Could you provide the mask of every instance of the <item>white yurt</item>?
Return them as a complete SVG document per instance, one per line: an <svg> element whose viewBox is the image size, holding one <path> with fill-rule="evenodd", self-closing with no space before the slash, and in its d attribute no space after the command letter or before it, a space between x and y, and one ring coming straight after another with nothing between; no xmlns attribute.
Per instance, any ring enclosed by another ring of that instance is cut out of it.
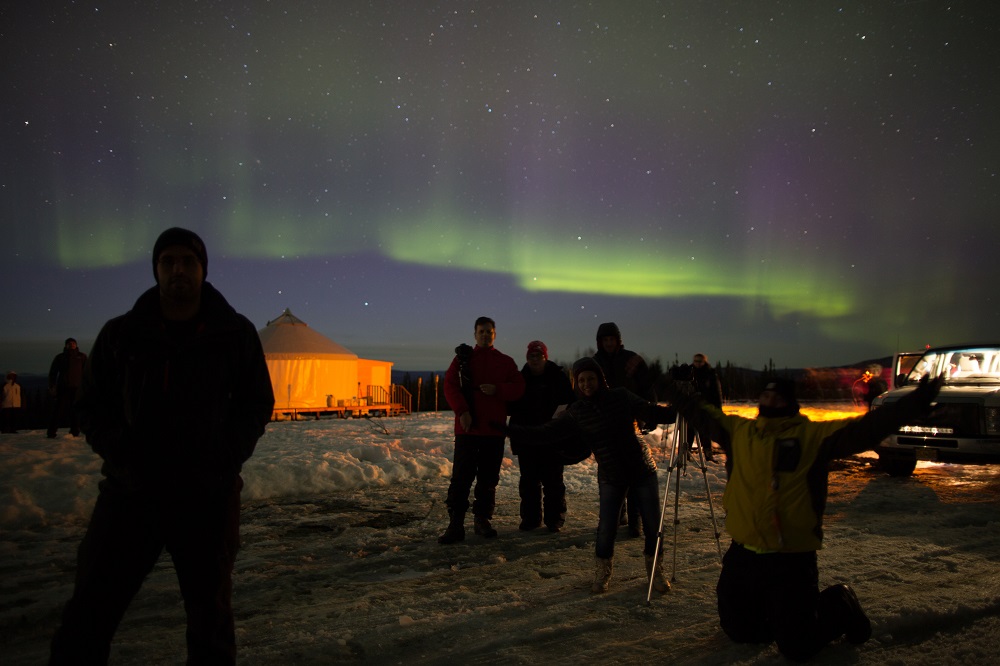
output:
<svg viewBox="0 0 1000 666"><path fill-rule="evenodd" d="M359 384L359 357L354 353L314 330L287 309L258 332L261 340L274 391L276 409L297 409L320 408L348 404L359 398L359 392L364 390Z"/></svg>

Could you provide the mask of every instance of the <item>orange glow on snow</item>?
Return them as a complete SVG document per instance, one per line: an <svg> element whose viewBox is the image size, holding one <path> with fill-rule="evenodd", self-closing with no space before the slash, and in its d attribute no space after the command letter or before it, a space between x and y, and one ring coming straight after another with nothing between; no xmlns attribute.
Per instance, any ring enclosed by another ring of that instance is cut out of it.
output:
<svg viewBox="0 0 1000 666"><path fill-rule="evenodd" d="M812 421L823 421L840 419L863 415L867 410L863 407L856 407L852 405L827 405L822 407L802 406L800 412ZM746 404L744 405L725 405L723 409L724 413L749 418L757 418L758 406Z"/></svg>

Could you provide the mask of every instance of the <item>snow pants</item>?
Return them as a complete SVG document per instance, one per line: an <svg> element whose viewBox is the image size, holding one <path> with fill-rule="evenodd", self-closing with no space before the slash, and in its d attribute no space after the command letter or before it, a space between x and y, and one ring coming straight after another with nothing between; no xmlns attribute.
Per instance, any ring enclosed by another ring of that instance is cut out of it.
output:
<svg viewBox="0 0 1000 666"><path fill-rule="evenodd" d="M832 597L818 592L817 552L758 554L733 541L723 558L723 567L717 586L718 610L721 628L736 643L775 643L785 657L798 661L808 660L828 643L844 634L845 629L840 619L841 613Z"/></svg>
<svg viewBox="0 0 1000 666"><path fill-rule="evenodd" d="M520 505L520 517L525 524L535 526L544 523L547 527L561 528L564 523L567 509L564 479L564 466L556 454L547 448L527 446L517 454L520 471L519 485Z"/></svg>
<svg viewBox="0 0 1000 666"><path fill-rule="evenodd" d="M237 474L225 487L199 493L128 491L112 480L104 479L86 535L79 548L74 592L65 609L61 625L53 638L50 664L104 664L109 658L111 641L126 610L165 548L171 555L187 615L186 639L189 663L235 664L236 652L234 623L231 603L232 572L239 543L239 524L241 479Z"/></svg>
<svg viewBox="0 0 1000 666"><path fill-rule="evenodd" d="M474 501L472 508L475 516L492 519L496 501L496 488L499 482L499 475L504 453L505 436L456 435L452 475L447 495L446 502L451 514L464 515L469 506L469 494L475 481Z"/></svg>

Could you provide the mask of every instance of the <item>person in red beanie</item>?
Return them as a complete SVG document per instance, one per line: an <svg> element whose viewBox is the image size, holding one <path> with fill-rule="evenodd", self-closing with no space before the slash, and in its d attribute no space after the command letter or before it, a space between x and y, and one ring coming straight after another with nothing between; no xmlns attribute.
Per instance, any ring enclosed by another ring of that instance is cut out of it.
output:
<svg viewBox="0 0 1000 666"><path fill-rule="evenodd" d="M515 438L511 438L511 450L518 458L521 531L532 531L544 523L550 532L559 532L564 524L567 508L564 478L564 459L554 447L524 446ZM515 425L539 425L550 421L559 407L569 405L575 398L569 378L564 369L548 359L548 349L542 341L536 340L528 343L525 364L520 371L526 383L524 395L511 406L510 424Z"/></svg>

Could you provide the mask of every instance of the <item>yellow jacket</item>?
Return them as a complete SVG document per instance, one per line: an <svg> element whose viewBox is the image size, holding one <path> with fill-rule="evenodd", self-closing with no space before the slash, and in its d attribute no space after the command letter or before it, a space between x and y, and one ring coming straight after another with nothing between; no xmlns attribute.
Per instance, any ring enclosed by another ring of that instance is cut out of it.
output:
<svg viewBox="0 0 1000 666"><path fill-rule="evenodd" d="M828 462L873 448L897 427L905 411L891 405L858 417L815 423L800 414L778 418L760 417L754 419L724 414L721 410L697 398L682 408L682 414L703 433L708 432L724 448L729 479L723 497L726 514L726 529L735 541L757 552L806 552L821 549L823 536L822 521L828 490Z"/></svg>

